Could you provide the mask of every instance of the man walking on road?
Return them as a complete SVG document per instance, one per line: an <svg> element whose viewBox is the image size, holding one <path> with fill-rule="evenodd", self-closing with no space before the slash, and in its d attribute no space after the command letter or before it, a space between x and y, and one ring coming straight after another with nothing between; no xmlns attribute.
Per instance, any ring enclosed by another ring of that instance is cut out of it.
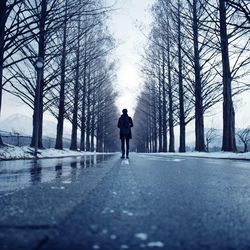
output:
<svg viewBox="0 0 250 250"><path fill-rule="evenodd" d="M131 127L133 127L133 123L132 118L128 116L127 111L128 113L127 109L123 109L122 112L123 113L119 119L118 122L118 128L120 128L120 135L121 143L122 157L120 158L125 158L125 141L126 143L126 158L129 158L129 140L132 139Z"/></svg>

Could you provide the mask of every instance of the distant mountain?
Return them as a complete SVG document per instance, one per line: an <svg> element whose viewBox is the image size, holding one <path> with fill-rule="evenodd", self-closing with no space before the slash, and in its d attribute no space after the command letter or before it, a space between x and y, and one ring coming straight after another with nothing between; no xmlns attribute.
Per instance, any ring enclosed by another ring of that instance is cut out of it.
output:
<svg viewBox="0 0 250 250"><path fill-rule="evenodd" d="M17 132L21 134L31 136L32 134L32 122L33 122L32 118L21 114L15 114L8 117L0 122L0 130L11 132ZM43 135L46 136L52 137L56 137L56 126L57 126L56 122L45 120L44 119L43 126ZM66 130L68 129L65 129L65 137L69 137L70 133L71 132Z"/></svg>

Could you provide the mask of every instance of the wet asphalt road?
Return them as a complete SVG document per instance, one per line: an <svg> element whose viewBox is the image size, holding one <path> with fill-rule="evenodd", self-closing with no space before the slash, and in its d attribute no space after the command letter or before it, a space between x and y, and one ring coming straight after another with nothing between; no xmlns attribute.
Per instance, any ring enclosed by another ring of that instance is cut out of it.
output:
<svg viewBox="0 0 250 250"><path fill-rule="evenodd" d="M132 154L130 159L121 161L118 155L80 157L39 161L36 163L32 161L0 162L0 249L103 249L107 250L120 249L250 249L250 162L225 160L158 156L160 155Z"/></svg>

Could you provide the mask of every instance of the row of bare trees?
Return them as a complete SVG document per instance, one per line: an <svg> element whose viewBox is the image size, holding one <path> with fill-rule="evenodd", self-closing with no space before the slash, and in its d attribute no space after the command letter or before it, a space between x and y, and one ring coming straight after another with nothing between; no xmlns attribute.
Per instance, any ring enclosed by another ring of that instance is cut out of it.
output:
<svg viewBox="0 0 250 250"><path fill-rule="evenodd" d="M37 118L39 122L39 129L38 140L39 148L43 147L42 139L43 131L43 115L45 111L49 112L57 119L56 148L63 149L63 135L65 118L72 123L71 142L71 150L91 150L106 151L113 150L116 145L112 139L115 123L112 118L116 112L114 101L115 94L112 88L115 66L110 56L111 51L115 47L115 43L107 27L107 23L110 7L105 6L103 0L35 0L19 1L1 0L0 27L0 102L4 90L16 96L33 110L33 129ZM44 66L41 78L41 94L37 97L37 78L34 63L38 57L44 60ZM36 134L34 128L33 130L31 146L34 146ZM39 98L39 110L35 109L36 98ZM1 138L0 145L4 145Z"/></svg>
<svg viewBox="0 0 250 250"><path fill-rule="evenodd" d="M204 132L204 116L218 103L223 101L223 130L222 151L236 151L235 128L235 116L233 98L249 88L246 79L250 72L250 40L249 31L250 23L249 19L250 7L250 1L209 0L157 0L151 9L154 18L142 69L146 84L143 92L138 102L135 118L138 125L136 142L138 151L151 152L175 152L175 138L174 127L179 125L179 152L186 152L186 125L193 120L195 125L195 151L206 151L206 142Z"/></svg>

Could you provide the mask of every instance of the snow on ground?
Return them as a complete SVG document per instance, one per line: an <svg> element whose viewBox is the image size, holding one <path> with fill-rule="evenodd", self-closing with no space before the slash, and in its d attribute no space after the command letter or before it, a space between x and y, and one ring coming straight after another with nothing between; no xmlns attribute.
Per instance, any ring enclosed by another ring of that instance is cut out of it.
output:
<svg viewBox="0 0 250 250"><path fill-rule="evenodd" d="M227 159L231 159L250 160L250 152L244 153L219 152L196 152L176 153L172 153L166 152L168 153L151 153L147 155L157 155L166 157L169 156L176 156L193 157L212 158ZM0 160L23 159L31 159L35 156L31 154L35 150L32 148L27 146L19 147L10 145L7 147L0 147ZM74 156L93 155L99 153L93 152L86 152L74 151L67 149L61 150L57 150L52 148L48 149L39 150L38 158L46 158L63 157Z"/></svg>
<svg viewBox="0 0 250 250"><path fill-rule="evenodd" d="M34 157L33 153L34 149L30 147L26 146L21 147L13 146L9 146L7 147L1 147L0 150L0 160L22 159L33 159ZM48 149L38 150L38 158L46 158L63 157L74 156L93 155L97 153L93 152L86 152L74 151L67 149L62 150L58 150L52 148Z"/></svg>
<svg viewBox="0 0 250 250"><path fill-rule="evenodd" d="M250 152L245 153L241 153L223 152L186 152L184 153L150 153L150 155L169 156L181 156L196 157L209 158L228 159L235 159L246 160L250 160Z"/></svg>

